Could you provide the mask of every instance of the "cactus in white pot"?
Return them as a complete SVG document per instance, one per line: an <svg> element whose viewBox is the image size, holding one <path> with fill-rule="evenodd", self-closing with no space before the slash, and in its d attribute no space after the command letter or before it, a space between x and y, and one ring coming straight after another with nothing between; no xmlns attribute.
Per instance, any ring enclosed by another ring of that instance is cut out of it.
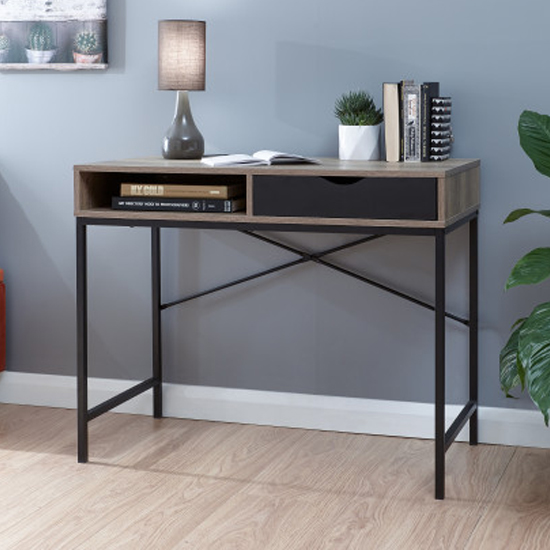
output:
<svg viewBox="0 0 550 550"><path fill-rule="evenodd" d="M36 22L31 27L28 35L26 52L28 61L30 63L44 64L52 62L55 56L57 50L56 49L54 35L52 28L46 22Z"/></svg>

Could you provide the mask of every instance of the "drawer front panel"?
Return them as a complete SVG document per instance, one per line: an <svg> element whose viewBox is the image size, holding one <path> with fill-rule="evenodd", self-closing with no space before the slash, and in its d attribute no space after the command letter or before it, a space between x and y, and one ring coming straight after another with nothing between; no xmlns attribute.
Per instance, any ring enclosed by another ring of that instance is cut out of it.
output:
<svg viewBox="0 0 550 550"><path fill-rule="evenodd" d="M253 203L254 215L304 217L386 219L437 220L437 178L376 178L276 176L254 176Z"/></svg>

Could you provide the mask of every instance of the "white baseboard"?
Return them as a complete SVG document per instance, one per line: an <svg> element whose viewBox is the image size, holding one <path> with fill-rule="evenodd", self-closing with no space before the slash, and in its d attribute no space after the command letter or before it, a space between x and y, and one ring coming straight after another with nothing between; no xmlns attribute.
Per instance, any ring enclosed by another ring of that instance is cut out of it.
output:
<svg viewBox="0 0 550 550"><path fill-rule="evenodd" d="M433 404L376 400L223 388L164 384L164 415L170 417L348 432L419 438L434 438ZM539 411L479 407L479 439L481 443L550 448L550 429L545 426ZM22 404L76 409L76 381L75 377L9 372L2 372L0 376L0 403ZM89 405L93 406L132 386L136 382L105 379L89 379ZM150 390L119 407L115 411L136 414L151 414L152 400ZM446 409L451 421L460 411L461 406L451 405ZM457 439L466 440L467 429Z"/></svg>

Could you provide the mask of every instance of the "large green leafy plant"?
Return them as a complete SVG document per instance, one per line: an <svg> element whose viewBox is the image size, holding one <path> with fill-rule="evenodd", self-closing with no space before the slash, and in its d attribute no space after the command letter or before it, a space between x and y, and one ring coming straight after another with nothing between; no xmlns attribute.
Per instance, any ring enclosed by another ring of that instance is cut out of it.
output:
<svg viewBox="0 0 550 550"><path fill-rule="evenodd" d="M550 402L550 302L545 302L536 306L527 317L519 319L514 325L509 339L500 354L500 380L503 391L510 397L510 390L517 387L527 390L532 400L541 411L547 426L549 422ZM519 118L518 129L521 147L533 162L536 169L546 176L550 177L550 116L544 115L531 111L524 111ZM550 276L550 247L541 247L533 250L520 259L513 268L506 283L506 289L521 285L530 285L539 283ZM550 218L550 210L534 210L527 208L521 208L510 213L504 223L513 222L525 216L535 214Z"/></svg>

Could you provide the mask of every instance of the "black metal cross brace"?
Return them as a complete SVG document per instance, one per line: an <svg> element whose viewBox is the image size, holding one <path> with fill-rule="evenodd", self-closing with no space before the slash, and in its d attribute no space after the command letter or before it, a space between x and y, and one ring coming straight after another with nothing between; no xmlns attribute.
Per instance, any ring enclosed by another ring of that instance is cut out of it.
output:
<svg viewBox="0 0 550 550"><path fill-rule="evenodd" d="M241 230L242 233L300 256L300 258L259 272L206 290L195 293L180 299L165 303L160 306L162 310L200 298L283 270L310 262L317 263L399 297L434 312L436 306L373 279L324 259L326 256L381 238L387 235L369 235L329 249L314 253L308 252L255 232L251 230ZM464 325L469 326L469 320L445 311L445 316Z"/></svg>

